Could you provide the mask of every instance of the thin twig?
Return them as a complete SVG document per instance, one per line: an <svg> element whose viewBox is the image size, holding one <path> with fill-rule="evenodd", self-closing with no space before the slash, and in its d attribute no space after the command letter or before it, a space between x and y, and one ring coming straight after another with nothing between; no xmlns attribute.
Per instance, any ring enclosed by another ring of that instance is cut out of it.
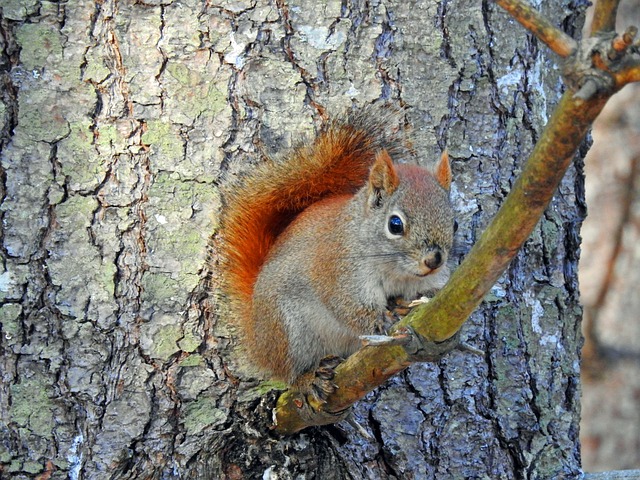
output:
<svg viewBox="0 0 640 480"><path fill-rule="evenodd" d="M578 46L575 40L556 27L528 4L521 0L496 0L496 3L512 15L521 24L549 47L549 48L562 57L566 57L572 54Z"/></svg>
<svg viewBox="0 0 640 480"><path fill-rule="evenodd" d="M618 265L620 257L623 251L623 237L625 229L629 223L632 216L633 201L636 194L638 172L640 171L640 157L637 156L631 159L629 171L626 176L623 187L623 197L620 202L622 206L620 217L612 234L613 249L605 267L605 273L600 283L596 297L593 303L585 308L584 322L585 342L583 349L583 362L585 373L593 373L594 367L598 363L600 355L600 342L596 332L599 317L606 302L608 295L612 289L612 285L615 277L615 270Z"/></svg>
<svg viewBox="0 0 640 480"><path fill-rule="evenodd" d="M633 26L629 26L626 31L622 34L617 36L614 40L612 46L613 50L617 52L625 52L628 47L632 45L636 35L638 31L637 27Z"/></svg>

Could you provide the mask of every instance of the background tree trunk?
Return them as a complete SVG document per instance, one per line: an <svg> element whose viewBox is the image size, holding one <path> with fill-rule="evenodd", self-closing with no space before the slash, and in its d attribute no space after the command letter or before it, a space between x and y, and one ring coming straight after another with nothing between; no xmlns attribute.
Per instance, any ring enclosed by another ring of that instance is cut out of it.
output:
<svg viewBox="0 0 640 480"><path fill-rule="evenodd" d="M581 378L583 382L581 440L585 468L594 471L640 467L640 411L637 400L640 396L640 324L638 317L640 298L637 293L640 280L640 114L640 85L630 85L612 99L594 125L594 137L596 143L586 159L588 216L583 229L583 257L580 263L581 300L585 307L584 318L585 341Z"/></svg>
<svg viewBox="0 0 640 480"><path fill-rule="evenodd" d="M585 345L583 351L582 380L583 384L581 438L584 467L591 471L640 467L640 410L637 405L640 394L640 334L638 285L640 281L640 84L627 86L609 102L594 125L595 144L586 159L588 216L583 229L583 254L580 265L581 300L585 307L584 317ZM624 1L620 5L618 20L619 31L640 23L640 2Z"/></svg>
<svg viewBox="0 0 640 480"><path fill-rule="evenodd" d="M502 202L559 96L560 82L554 59L494 4L469 0L409 2L303 1L146 2L2 0L2 16L2 237L1 314L0 474L12 478L273 478L564 478L578 475L580 311L576 278L578 231L585 210L581 162L578 158L536 232L493 291L463 329L463 339L487 352L483 358L455 351L438 364L417 364L357 404L353 414L374 438L369 441L348 425L311 429L291 438L277 438L264 427L273 398L243 371L243 357L224 314L224 301L207 290L218 281L208 243L220 212L218 186L314 132L326 116L382 98L407 107L407 119L415 128L415 146L428 165L446 146L453 160L454 182L452 193L460 226L454 263L461 259ZM557 0L544 3L545 13L574 36L581 29L582 3Z"/></svg>

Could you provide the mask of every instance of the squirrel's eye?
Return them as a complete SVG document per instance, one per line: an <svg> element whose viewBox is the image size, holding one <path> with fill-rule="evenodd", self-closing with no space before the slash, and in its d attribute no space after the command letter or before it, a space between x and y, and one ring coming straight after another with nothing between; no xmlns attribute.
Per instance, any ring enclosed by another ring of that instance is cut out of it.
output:
<svg viewBox="0 0 640 480"><path fill-rule="evenodd" d="M402 235L404 231L404 225L402 219L396 215L392 215L389 219L388 224L388 228L390 233L394 235Z"/></svg>

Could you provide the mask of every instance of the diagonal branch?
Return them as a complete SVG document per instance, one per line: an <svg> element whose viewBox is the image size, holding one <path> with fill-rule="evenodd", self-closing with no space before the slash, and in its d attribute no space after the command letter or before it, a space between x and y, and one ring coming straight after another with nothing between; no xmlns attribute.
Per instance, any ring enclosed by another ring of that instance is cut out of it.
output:
<svg viewBox="0 0 640 480"><path fill-rule="evenodd" d="M575 51L577 44L575 40L556 27L526 2L519 0L496 0L496 3L512 15L521 24L549 47L553 51L562 57L566 57L570 55Z"/></svg>

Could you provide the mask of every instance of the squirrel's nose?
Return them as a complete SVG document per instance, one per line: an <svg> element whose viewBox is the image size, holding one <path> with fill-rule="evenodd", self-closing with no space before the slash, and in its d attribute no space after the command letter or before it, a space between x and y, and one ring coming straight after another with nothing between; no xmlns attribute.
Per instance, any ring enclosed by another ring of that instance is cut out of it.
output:
<svg viewBox="0 0 640 480"><path fill-rule="evenodd" d="M424 255L422 259L423 264L431 270L435 270L443 264L443 256L441 250L438 248L434 248Z"/></svg>

